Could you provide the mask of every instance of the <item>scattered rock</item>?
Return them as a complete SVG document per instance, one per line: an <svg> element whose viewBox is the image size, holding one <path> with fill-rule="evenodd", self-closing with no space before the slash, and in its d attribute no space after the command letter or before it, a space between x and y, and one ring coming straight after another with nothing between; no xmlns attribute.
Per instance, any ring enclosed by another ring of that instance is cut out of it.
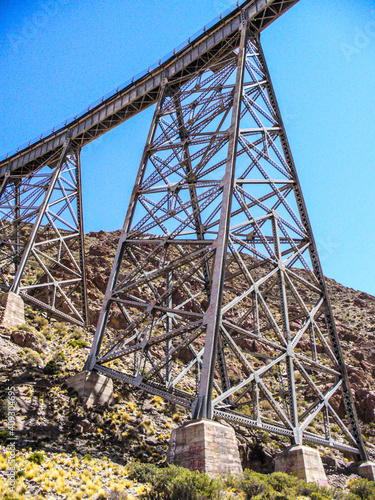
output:
<svg viewBox="0 0 375 500"><path fill-rule="evenodd" d="M0 337L0 367L3 366L4 368L11 365L15 363L19 356L19 354L22 349L7 340Z"/></svg>
<svg viewBox="0 0 375 500"><path fill-rule="evenodd" d="M85 433L90 433L94 432L96 428L94 424L91 423L86 419L81 422L82 432Z"/></svg>
<svg viewBox="0 0 375 500"><path fill-rule="evenodd" d="M11 340L17 345L21 347L26 347L34 350L40 353L43 351L41 344L40 339L36 333L31 332L27 331L16 330L11 333Z"/></svg>
<svg viewBox="0 0 375 500"><path fill-rule="evenodd" d="M323 464L335 470L337 470L339 467L339 463L337 458L336 457L332 457L327 455L323 455L322 458L322 460Z"/></svg>
<svg viewBox="0 0 375 500"><path fill-rule="evenodd" d="M355 395L357 402L356 408L358 415L363 421L367 423L371 423L375 422L375 391L370 391L364 388L360 388L356 390Z"/></svg>
<svg viewBox="0 0 375 500"><path fill-rule="evenodd" d="M358 298L355 298L353 301L353 305L358 306L356 307L364 308L366 305L366 303L362 300Z"/></svg>
<svg viewBox="0 0 375 500"><path fill-rule="evenodd" d="M352 350L351 353L352 356L359 361L360 361L364 360L365 356L363 352L364 351L362 351L358 349L354 349L356 350Z"/></svg>

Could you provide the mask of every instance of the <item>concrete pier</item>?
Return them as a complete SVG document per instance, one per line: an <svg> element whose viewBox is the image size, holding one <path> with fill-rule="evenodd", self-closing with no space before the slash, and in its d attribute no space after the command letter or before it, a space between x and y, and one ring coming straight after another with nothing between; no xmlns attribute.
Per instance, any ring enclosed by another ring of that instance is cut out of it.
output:
<svg viewBox="0 0 375 500"><path fill-rule="evenodd" d="M88 408L94 405L113 404L113 380L97 372L83 371L71 377L66 381L66 385L77 393L79 397L84 403L87 408Z"/></svg>
<svg viewBox="0 0 375 500"><path fill-rule="evenodd" d="M301 445L296 445L286 449L278 455L275 460L275 472L285 472L293 475L308 482L314 482L322 486L329 486L319 451L309 447Z"/></svg>
<svg viewBox="0 0 375 500"><path fill-rule="evenodd" d="M6 328L22 326L25 322L24 303L22 298L18 295L12 292L8 292L1 295L0 299L0 303L4 308L0 323L0 326Z"/></svg>
<svg viewBox="0 0 375 500"><path fill-rule="evenodd" d="M375 481L375 462L371 462L367 461L369 462L364 462L359 465L357 469L358 474L362 477L367 479L371 481Z"/></svg>
<svg viewBox="0 0 375 500"><path fill-rule="evenodd" d="M226 426L214 421L202 419L190 422L172 431L167 460L170 463L190 469L204 472L211 476L219 474L226 474L241 475L243 474L236 437L232 427Z"/></svg>

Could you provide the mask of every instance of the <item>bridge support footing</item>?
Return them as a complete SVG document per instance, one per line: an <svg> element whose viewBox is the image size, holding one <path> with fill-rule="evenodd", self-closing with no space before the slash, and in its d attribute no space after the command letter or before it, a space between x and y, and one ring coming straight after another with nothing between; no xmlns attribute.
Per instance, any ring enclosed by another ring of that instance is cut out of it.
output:
<svg viewBox="0 0 375 500"><path fill-rule="evenodd" d="M362 477L367 479L371 481L375 481L375 462L373 462L368 461L360 464L359 465L357 469L357 473Z"/></svg>
<svg viewBox="0 0 375 500"><path fill-rule="evenodd" d="M66 380L66 385L77 393L79 397L87 408L96 405L113 404L113 380L99 373L87 371L82 371Z"/></svg>
<svg viewBox="0 0 375 500"><path fill-rule="evenodd" d="M275 463L275 472L285 472L293 475L308 482L314 482L322 486L329 486L319 451L309 447L300 445L296 445L288 448L276 456Z"/></svg>
<svg viewBox="0 0 375 500"><path fill-rule="evenodd" d="M8 292L1 295L0 299L0 303L4 308L4 310L1 319L0 326L5 328L16 327L25 324L24 302L22 298L18 295L12 292Z"/></svg>
<svg viewBox="0 0 375 500"><path fill-rule="evenodd" d="M171 439L167 458L168 462L180 466L190 469L204 472L211 476L219 474L225 474L242 475L242 469L237 442L233 428L211 420L202 419L190 422L172 431Z"/></svg>

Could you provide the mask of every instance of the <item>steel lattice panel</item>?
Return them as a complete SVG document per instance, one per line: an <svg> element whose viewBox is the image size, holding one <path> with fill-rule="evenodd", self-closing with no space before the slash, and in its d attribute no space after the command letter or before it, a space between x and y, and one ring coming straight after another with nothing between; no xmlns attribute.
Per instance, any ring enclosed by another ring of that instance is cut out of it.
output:
<svg viewBox="0 0 375 500"><path fill-rule="evenodd" d="M77 324L84 324L86 317L86 297L84 262L82 209L81 204L80 167L79 151L72 150L68 142L49 162L26 176L8 175L2 184L0 202L0 277L2 290L18 293L29 303L48 311L53 315Z"/></svg>
<svg viewBox="0 0 375 500"><path fill-rule="evenodd" d="M258 36L244 27L223 46L219 52L193 74L170 83L165 75L115 259L87 368L98 370L176 402L191 407L194 418L214 416L288 436L295 442L308 441L366 455L356 417L328 297L297 175ZM112 318L121 316L122 328L113 334L106 328ZM345 406L344 417L337 414L341 400ZM337 441L332 436L333 426L340 437Z"/></svg>

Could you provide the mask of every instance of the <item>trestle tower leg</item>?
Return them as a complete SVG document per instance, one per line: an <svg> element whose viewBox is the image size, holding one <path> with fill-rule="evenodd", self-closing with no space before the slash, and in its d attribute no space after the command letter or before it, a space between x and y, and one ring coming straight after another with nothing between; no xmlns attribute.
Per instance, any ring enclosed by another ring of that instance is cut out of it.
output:
<svg viewBox="0 0 375 500"><path fill-rule="evenodd" d="M63 147L46 162L30 172L26 170L13 171L4 177L0 190L0 288L6 294L2 300L4 307L2 326L17 326L24 323L23 302L42 309L59 318L81 325L86 323L87 313L82 202L80 151L67 139Z"/></svg>
<svg viewBox="0 0 375 500"><path fill-rule="evenodd" d="M348 382L346 370L327 291L298 177L258 34L243 20L243 27L227 40L215 54L193 72L174 75L172 84L165 75L122 231L90 354L84 369L112 377L191 409L194 426L213 418L286 436L305 462L307 444L327 446L357 454L363 461L367 458ZM123 314L126 327L108 335L112 314ZM344 404L345 416L337 412L341 400Z"/></svg>

